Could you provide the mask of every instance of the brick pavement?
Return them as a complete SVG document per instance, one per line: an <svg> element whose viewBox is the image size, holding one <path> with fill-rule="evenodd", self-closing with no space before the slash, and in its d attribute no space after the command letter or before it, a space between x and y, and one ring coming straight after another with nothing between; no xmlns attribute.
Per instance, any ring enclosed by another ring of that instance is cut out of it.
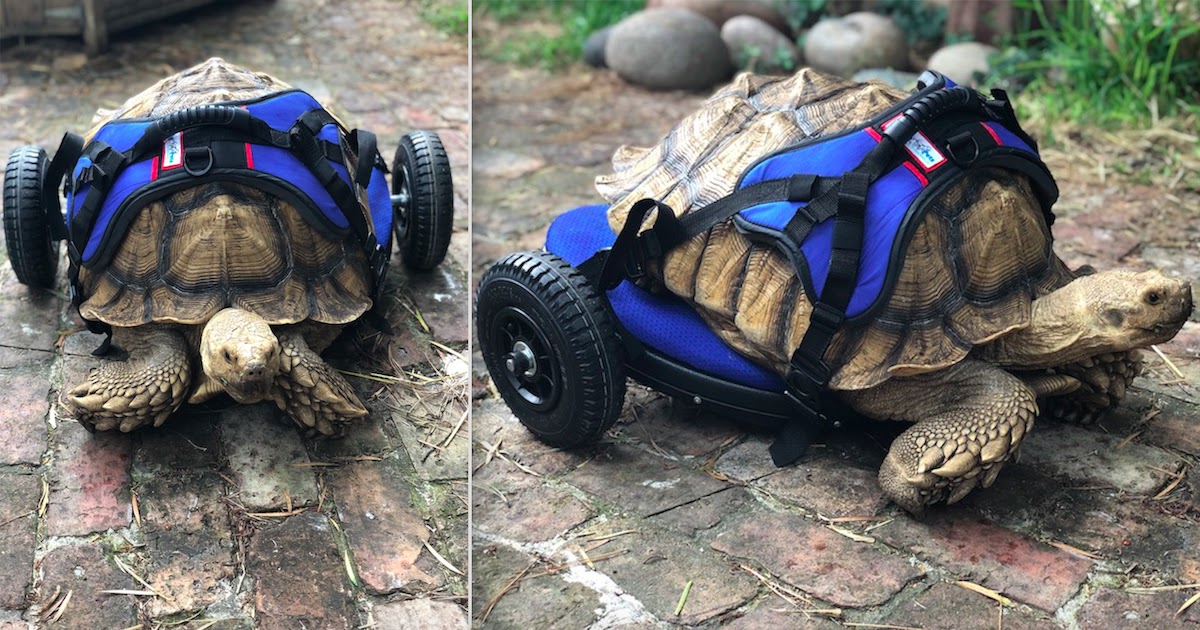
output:
<svg viewBox="0 0 1200 630"><path fill-rule="evenodd" d="M595 446L567 453L534 441L492 391L479 354L474 354L474 615L486 627L627 627L834 628L841 627L978 628L1177 628L1200 624L1200 605L1175 615L1200 584L1200 439L1200 324L1193 320L1164 350L1188 377L1183 385L1154 355L1147 355L1147 370L1120 409L1097 425L1084 428L1041 421L1025 443L1020 463L1009 464L992 487L917 520L885 501L874 478L899 425L830 433L795 466L776 470L767 453L769 438L632 384L618 424ZM560 76L476 58L474 72L475 276L506 252L540 247L548 222L561 211L598 199L591 184L619 143L647 146L702 101L702 95L646 92L623 85L609 74L576 67ZM1071 265L1162 267L1196 278L1200 259L1199 192L1095 182L1062 168L1057 247ZM981 586L1004 598L1005 604L958 583ZM680 611L678 604L687 584L692 587Z"/></svg>
<svg viewBox="0 0 1200 630"><path fill-rule="evenodd" d="M235 406L228 399L182 410L160 429L127 434L90 436L56 404L62 387L79 379L97 360L88 355L99 341L66 311L63 292L34 292L16 282L5 255L0 265L0 479L0 628L410 628L413 618L439 628L466 627L466 470L466 427L454 431L466 408L464 362L434 342L460 353L466 349L467 173L466 39L442 35L420 20L416 2L281 0L224 4L115 38L111 52L90 60L81 57L82 43L63 39L4 43L0 73L0 153L29 142L53 149L64 130L85 130L97 107L111 107L163 76L214 55L273 74L309 91L352 123L375 131L388 158L405 131L428 127L441 134L455 171L456 225L450 256L441 268L426 276L410 276L396 260L383 307L398 336L388 338L364 326L348 334L327 354L338 368L389 375L394 382L350 378L372 413L340 441L309 441L271 405Z"/></svg>

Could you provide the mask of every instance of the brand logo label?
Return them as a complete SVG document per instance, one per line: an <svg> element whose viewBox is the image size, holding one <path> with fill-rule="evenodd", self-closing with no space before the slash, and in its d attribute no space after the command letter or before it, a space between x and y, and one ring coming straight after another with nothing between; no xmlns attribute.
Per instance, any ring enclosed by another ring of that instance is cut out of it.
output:
<svg viewBox="0 0 1200 630"><path fill-rule="evenodd" d="M169 137L164 141L162 155L161 159L162 169L167 169L182 166L183 156L182 131Z"/></svg>
<svg viewBox="0 0 1200 630"><path fill-rule="evenodd" d="M911 156L927 171L932 170L946 161L945 157L922 132L918 131L906 142L905 147ZM882 128L886 131L899 117L882 124Z"/></svg>

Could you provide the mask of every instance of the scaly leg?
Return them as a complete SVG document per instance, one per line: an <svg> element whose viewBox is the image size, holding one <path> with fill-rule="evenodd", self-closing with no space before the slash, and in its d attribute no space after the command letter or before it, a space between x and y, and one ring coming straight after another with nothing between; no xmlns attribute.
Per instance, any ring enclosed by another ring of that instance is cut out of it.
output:
<svg viewBox="0 0 1200 630"><path fill-rule="evenodd" d="M347 381L309 348L301 334L284 332L278 334L281 351L280 368L271 396L278 406L301 426L328 436L341 435L350 420L367 415L367 411Z"/></svg>
<svg viewBox="0 0 1200 630"><path fill-rule="evenodd" d="M1128 387L1141 372L1142 363L1139 350L1125 352L1107 353L1056 369L1058 373L1071 376L1082 383L1079 389L1065 396L1049 398L1042 404L1045 417L1081 424L1093 423L1124 399Z"/></svg>
<svg viewBox="0 0 1200 630"><path fill-rule="evenodd" d="M892 379L872 389L840 393L856 410L874 418L917 422L893 442L879 473L879 482L886 495L909 512L921 513L925 506L943 501L955 503L977 486L988 487L993 483L1002 467L1017 451L1025 434L1031 429L1038 412L1034 391L1008 372L984 362L968 359L948 369L919 376Z"/></svg>
<svg viewBox="0 0 1200 630"><path fill-rule="evenodd" d="M100 367L91 369L86 381L70 390L66 397L66 404L81 423L91 430L103 431L117 429L128 432L147 424L159 426L183 403L191 384L191 368L185 339L177 329L150 327L113 329L113 342L129 353L126 361L105 361Z"/></svg>

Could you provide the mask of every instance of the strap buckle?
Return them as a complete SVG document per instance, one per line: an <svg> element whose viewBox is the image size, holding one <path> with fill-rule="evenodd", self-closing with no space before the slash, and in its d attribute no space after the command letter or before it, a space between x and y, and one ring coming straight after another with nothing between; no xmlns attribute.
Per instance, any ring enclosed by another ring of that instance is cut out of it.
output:
<svg viewBox="0 0 1200 630"><path fill-rule="evenodd" d="M663 253L661 243L655 228L650 228L638 235L636 240L632 243L625 262L625 272L627 279L636 280L645 276L646 261L660 257Z"/></svg>
<svg viewBox="0 0 1200 630"><path fill-rule="evenodd" d="M820 360L814 360L800 353L792 357L791 364L785 380L786 384L785 395L807 415L822 422L827 422L828 418L825 412L822 397L831 374L829 366Z"/></svg>
<svg viewBox="0 0 1200 630"><path fill-rule="evenodd" d="M214 161L213 154L211 148L206 146L199 147L187 147L184 152L183 161L184 170L190 175L198 177L207 174L212 168ZM203 167L196 163L199 159L204 159Z"/></svg>

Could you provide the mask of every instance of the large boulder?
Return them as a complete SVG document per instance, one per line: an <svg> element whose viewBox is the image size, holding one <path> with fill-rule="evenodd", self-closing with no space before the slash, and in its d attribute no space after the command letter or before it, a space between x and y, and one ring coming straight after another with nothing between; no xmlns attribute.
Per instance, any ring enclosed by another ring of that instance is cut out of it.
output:
<svg viewBox="0 0 1200 630"><path fill-rule="evenodd" d="M989 57L998 52L995 47L977 42L962 42L943 47L931 56L928 63L928 69L940 72L959 84L976 86L979 78L990 70Z"/></svg>
<svg viewBox="0 0 1200 630"><path fill-rule="evenodd" d="M744 15L729 19L721 28L721 37L725 42L736 65L741 69L763 74L789 74L803 64L802 57L798 48L789 38L785 37L767 23L755 17Z"/></svg>
<svg viewBox="0 0 1200 630"><path fill-rule="evenodd" d="M605 49L605 59L609 67L616 71L625 81L655 89L701 89L710 87L729 78L733 71L730 54L716 26L707 19L689 10L669 8L644 10L627 18L616 25L610 34Z"/></svg>
<svg viewBox="0 0 1200 630"><path fill-rule="evenodd" d="M808 33L804 49L805 63L818 70L849 78L857 71L864 68L881 68L906 69L908 62L908 45L904 34L892 19L874 13L858 12L839 18L827 19L817 23Z"/></svg>
<svg viewBox="0 0 1200 630"><path fill-rule="evenodd" d="M785 17L776 7L777 3L770 0L649 0L646 8L678 8L690 10L707 18L716 26L721 27L728 21L735 17L745 15L755 17L769 24L776 30L790 39L793 33Z"/></svg>
<svg viewBox="0 0 1200 630"><path fill-rule="evenodd" d="M588 36L582 47L582 55L584 62L594 67L601 68L607 67L605 53L605 49L609 35L613 27L609 26L595 31Z"/></svg>

